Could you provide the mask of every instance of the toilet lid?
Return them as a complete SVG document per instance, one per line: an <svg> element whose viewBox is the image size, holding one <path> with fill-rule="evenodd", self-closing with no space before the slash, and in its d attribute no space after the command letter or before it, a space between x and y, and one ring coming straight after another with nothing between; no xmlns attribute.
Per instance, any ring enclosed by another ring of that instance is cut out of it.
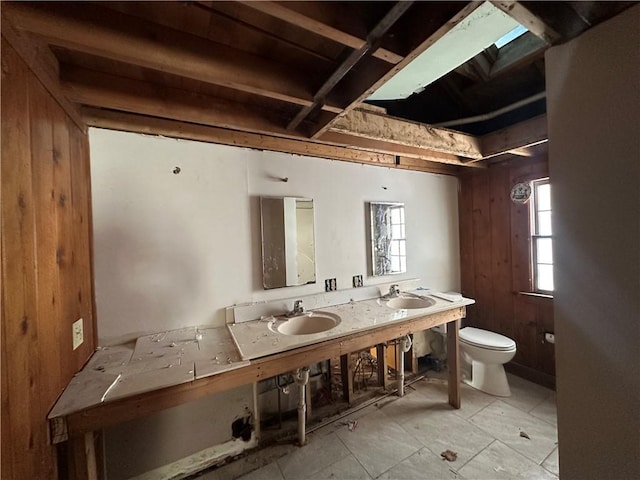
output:
<svg viewBox="0 0 640 480"><path fill-rule="evenodd" d="M460 329L459 334L460 340L468 344L475 346L494 350L505 351L516 348L516 344L514 340L500 334L473 327L467 327Z"/></svg>

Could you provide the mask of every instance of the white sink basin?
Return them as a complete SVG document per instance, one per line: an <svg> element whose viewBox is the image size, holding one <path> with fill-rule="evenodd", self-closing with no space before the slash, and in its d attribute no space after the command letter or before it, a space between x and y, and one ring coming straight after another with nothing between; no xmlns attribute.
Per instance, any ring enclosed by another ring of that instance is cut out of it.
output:
<svg viewBox="0 0 640 480"><path fill-rule="evenodd" d="M422 298L414 297L406 297L400 296L392 299L387 302L387 306L394 309L418 309L430 307L436 304L434 299L427 297Z"/></svg>
<svg viewBox="0 0 640 480"><path fill-rule="evenodd" d="M305 335L323 332L333 329L341 322L341 318L337 315L328 312L318 311L311 311L298 316L289 318L283 321L278 326L274 325L274 330L285 335Z"/></svg>

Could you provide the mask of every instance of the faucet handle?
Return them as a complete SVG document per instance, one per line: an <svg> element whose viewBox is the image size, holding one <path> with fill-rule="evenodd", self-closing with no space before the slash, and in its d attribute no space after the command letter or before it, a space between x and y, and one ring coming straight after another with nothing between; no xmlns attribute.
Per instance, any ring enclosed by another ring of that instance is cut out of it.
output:
<svg viewBox="0 0 640 480"><path fill-rule="evenodd" d="M294 302L294 306L293 308L294 312L303 312L304 310L303 306L302 308L303 301L301 300L297 300Z"/></svg>
<svg viewBox="0 0 640 480"><path fill-rule="evenodd" d="M389 288L389 292L399 294L400 292L399 285L397 284L392 284Z"/></svg>

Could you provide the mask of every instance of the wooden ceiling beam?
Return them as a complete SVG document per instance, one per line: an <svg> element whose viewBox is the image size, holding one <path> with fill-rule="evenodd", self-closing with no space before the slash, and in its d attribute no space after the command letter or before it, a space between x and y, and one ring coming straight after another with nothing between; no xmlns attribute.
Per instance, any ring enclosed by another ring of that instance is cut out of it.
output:
<svg viewBox="0 0 640 480"><path fill-rule="evenodd" d="M256 108L249 108L246 104L200 94L184 90L89 70L73 66L65 65L61 71L61 86L66 96L70 101L83 105L136 113L164 118L260 133L266 133L296 136L284 128L284 120L279 121Z"/></svg>
<svg viewBox="0 0 640 480"><path fill-rule="evenodd" d="M350 103L344 109L344 114L357 107L357 105L365 101L369 96L412 61L436 42L463 20L482 4L479 2L470 2L465 5L461 3L459 9L456 14L437 29L408 54L404 59L385 73L378 75L372 80L367 82L363 87L358 89L353 98L349 99ZM323 124L318 124L312 136L313 138L317 138L337 124L342 121L340 115Z"/></svg>
<svg viewBox="0 0 640 480"><path fill-rule="evenodd" d="M489 158L523 148L533 146L547 141L548 139L546 114L518 123L506 128L485 135L479 138L484 160Z"/></svg>
<svg viewBox="0 0 640 480"><path fill-rule="evenodd" d="M297 26L318 35L351 48L357 50L363 48L366 43L366 39L360 38L334 26L305 14L291 8L285 3L279 3L272 1L241 1L241 3L249 7L293 25ZM371 54L375 57L392 64L398 64L403 58L403 56L384 48L378 48Z"/></svg>
<svg viewBox="0 0 640 480"><path fill-rule="evenodd" d="M369 111L356 109L349 112L345 115L338 117L331 127L332 131L355 136L397 144L426 149L473 159L479 159L483 157L480 147L479 139L471 135L409 121Z"/></svg>
<svg viewBox="0 0 640 480"><path fill-rule="evenodd" d="M379 43L382 38L385 34L393 25L412 5L413 1L403 1L396 3L369 33L366 41L360 48L353 50L323 84L314 95L312 105L303 107L287 126L288 129L294 129L314 111L326 102L326 97L335 87L356 65L370 50L375 44Z"/></svg>
<svg viewBox="0 0 640 480"><path fill-rule="evenodd" d="M26 3L3 3L3 9L15 27L41 36L54 45L131 64L251 93L303 106L311 105L313 92L305 76L286 67L245 52L195 36L123 14L103 7L84 5L80 9L73 5L56 5L54 9L41 3L36 6ZM326 110L340 112L340 106L323 106Z"/></svg>
<svg viewBox="0 0 640 480"><path fill-rule="evenodd" d="M507 0L492 1L493 5L507 14L534 34L551 46L561 40L561 35L541 19L533 13L519 1Z"/></svg>
<svg viewBox="0 0 640 480"><path fill-rule="evenodd" d="M397 156L435 163L446 164L454 166L467 166L476 167L476 163L470 163L466 160L452 154L439 152L422 148L410 146L362 137L352 135L333 131L326 132L316 140L321 142L339 145L351 146L360 149L391 154Z"/></svg>
<svg viewBox="0 0 640 480"><path fill-rule="evenodd" d="M396 160L396 168L431 173L450 175L459 175L463 169L463 167L429 161L408 157L399 156Z"/></svg>
<svg viewBox="0 0 640 480"><path fill-rule="evenodd" d="M122 112L111 111L88 107L83 107L82 112L87 125L116 130L163 136L235 146L282 152L315 157L390 167L395 166L395 155L377 153L341 146L335 146L309 142L305 140L288 139L190 123Z"/></svg>

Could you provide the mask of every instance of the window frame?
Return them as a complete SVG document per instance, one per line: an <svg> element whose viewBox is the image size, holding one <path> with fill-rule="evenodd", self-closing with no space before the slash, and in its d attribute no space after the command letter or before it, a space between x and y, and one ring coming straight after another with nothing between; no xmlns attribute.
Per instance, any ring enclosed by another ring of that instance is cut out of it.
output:
<svg viewBox="0 0 640 480"><path fill-rule="evenodd" d="M530 227L531 251L531 282L532 292L545 295L553 295L555 288L555 283L551 290L538 288L538 265L550 265L553 273L554 267L554 262L552 257L551 263L546 263L538 262L538 239L549 239L552 244L552 253L553 251L553 231L549 234L539 234L539 213L544 212L548 212L552 215L553 210L550 203L548 210L539 210L538 187L545 185L551 186L548 176L543 178L535 179L530 182L532 191L530 213L531 218ZM549 194L549 200L551 203L551 191Z"/></svg>

